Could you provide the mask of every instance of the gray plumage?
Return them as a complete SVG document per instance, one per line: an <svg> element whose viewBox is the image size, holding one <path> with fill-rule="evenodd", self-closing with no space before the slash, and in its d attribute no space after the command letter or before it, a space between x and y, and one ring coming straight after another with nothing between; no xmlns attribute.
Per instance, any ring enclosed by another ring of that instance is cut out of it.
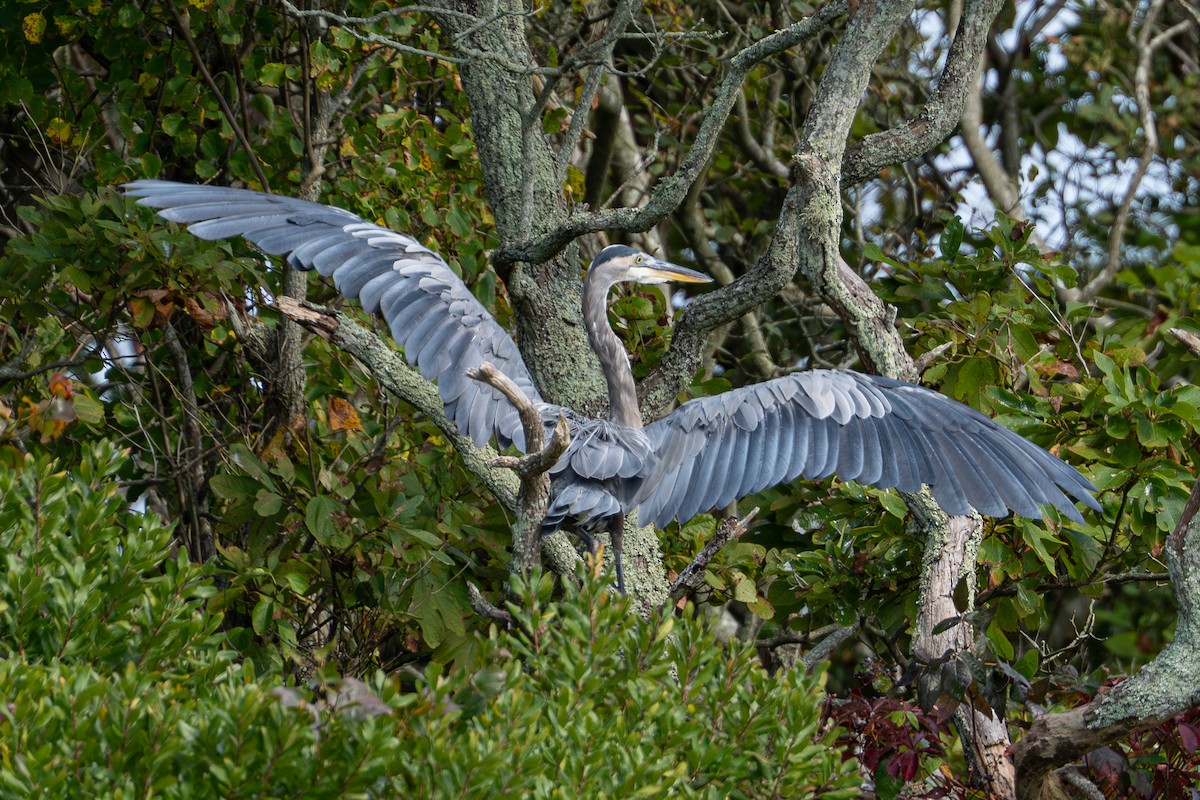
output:
<svg viewBox="0 0 1200 800"><path fill-rule="evenodd" d="M241 236L268 254L285 255L292 266L331 277L339 291L349 299L358 299L369 313L379 312L389 324L395 341L403 347L407 359L426 378L439 384L447 416L480 447L495 437L506 447L520 424L514 407L493 388L465 377L465 371L488 361L515 382L534 402L542 400L512 340L440 257L410 237L369 223L348 211L286 197L224 187L210 187L144 179L125 186L126 192L171 221L187 225L190 232L204 240Z"/></svg>
<svg viewBox="0 0 1200 800"><path fill-rule="evenodd" d="M204 239L242 236L267 253L284 255L292 266L330 276L341 293L384 317L410 363L437 384L449 418L479 446L495 437L502 446L525 443L514 408L495 390L464 375L487 360L514 381L539 408L549 428L563 411L571 424L571 445L552 471L552 494L544 529L570 525L587 532L639 509L642 521L662 527L796 477L823 478L833 474L868 485L914 493L925 483L947 513L1019 514L1036 518L1049 505L1075 521L1082 521L1074 500L1099 510L1092 485L1070 466L976 411L928 389L894 380L846 371L814 370L684 403L668 416L643 427L628 359L607 319L606 298L615 282L708 281L707 277L620 245L607 247L590 265L584 295L584 316L589 338L604 367L610 395L610 420L590 419L542 400L514 343L440 257L410 237L379 227L341 209L251 191L137 180L125 192Z"/></svg>

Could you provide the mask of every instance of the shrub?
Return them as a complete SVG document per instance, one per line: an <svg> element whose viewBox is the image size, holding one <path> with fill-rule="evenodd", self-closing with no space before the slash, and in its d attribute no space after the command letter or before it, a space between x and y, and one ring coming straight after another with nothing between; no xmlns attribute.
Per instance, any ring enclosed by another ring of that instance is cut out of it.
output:
<svg viewBox="0 0 1200 800"><path fill-rule="evenodd" d="M47 458L4 451L9 465L0 472L0 548L6 556L0 586L0 796L9 797L463 797L682 796L707 797L850 796L856 794L855 766L832 749L833 731L820 731L820 679L798 674L767 676L748 647L717 644L704 622L666 614L648 623L630 615L628 604L597 580L557 583L544 575L518 596L512 630L492 629L480 648L480 670L432 665L408 684L379 672L368 684L333 679L301 690L284 688L281 674L257 674L251 661L231 649L219 615L208 613L204 601L215 593L210 572L171 550L171 528L152 515L129 511L113 478L125 455L109 444L97 444L69 469Z"/></svg>

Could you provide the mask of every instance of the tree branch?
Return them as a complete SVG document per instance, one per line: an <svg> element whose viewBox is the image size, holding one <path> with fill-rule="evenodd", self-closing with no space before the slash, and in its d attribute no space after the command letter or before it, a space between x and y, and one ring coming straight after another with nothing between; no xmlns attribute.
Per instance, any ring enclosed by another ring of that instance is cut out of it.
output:
<svg viewBox="0 0 1200 800"><path fill-rule="evenodd" d="M809 17L764 38L742 50L730 60L729 69L703 119L691 147L675 173L660 180L648 202L640 208L624 208L574 214L558 226L532 239L503 246L495 254L496 264L503 265L519 262L542 263L559 253L567 243L582 235L605 230L640 232L647 230L677 208L711 156L725 122L736 101L738 91L750 69L764 60L817 34L846 10L849 0L835 0Z"/></svg>
<svg viewBox="0 0 1200 800"><path fill-rule="evenodd" d="M916 370L894 325L894 309L887 308L841 257L841 184L836 169L844 163L845 142L876 58L911 14L912 3L868 2L860 4L821 79L792 164L793 181L767 259L780 271L796 263L820 299L832 307L845 326L867 368L887 377L916 380ZM948 615L937 611L951 597L955 584L974 561L971 545L980 531L979 517L948 517L926 492L905 498L927 543L922 572L921 610L914 639L914 652L919 658L927 648L935 658L966 648L971 640L969 628L962 624L935 638L932 628ZM1011 764L1007 761L1008 732L1003 720L961 706L956 717L968 765L976 779L1001 796L1011 795L1013 780Z"/></svg>
<svg viewBox="0 0 1200 800"><path fill-rule="evenodd" d="M183 474L181 481L187 501L183 510L190 516L189 523L192 544L189 555L198 563L204 563L216 555L216 545L208 510L207 477L204 473L201 416L194 389L191 371L186 352L171 322L168 318L162 326L165 346L171 358L176 378L174 389L177 393L183 413L183 438L186 443L181 443L179 460Z"/></svg>
<svg viewBox="0 0 1200 800"><path fill-rule="evenodd" d="M540 563L540 532L550 495L551 482L547 472L567 449L570 439L566 417L560 413L550 443L545 442L544 423L536 407L515 383L489 363L485 362L477 369L467 370L467 376L497 389L517 408L525 435L527 455L519 458L498 456L491 461L491 466L514 470L520 478L516 519L512 527L514 555L510 563L510 573L525 575Z"/></svg>
<svg viewBox="0 0 1200 800"><path fill-rule="evenodd" d="M500 609L488 601L473 582L467 581L468 599L473 609L480 615L493 620L507 627L512 624L512 615L506 610Z"/></svg>
<svg viewBox="0 0 1200 800"><path fill-rule="evenodd" d="M703 572L717 553L731 541L735 541L747 531L749 524L760 510L756 507L743 517L728 517L718 526L713 536L689 564L681 571L672 585L669 593L672 600L678 599L686 594L693 593L698 590L703 580Z"/></svg>
<svg viewBox="0 0 1200 800"><path fill-rule="evenodd" d="M445 416L443 402L435 387L376 335L362 327L348 314L286 297L279 297L276 304L281 313L359 360L384 388L426 415L439 428L460 454L468 470L479 478L510 512L517 512L517 479L511 472L491 465L497 454L492 448L476 448L471 440L458 432L456 425Z"/></svg>
<svg viewBox="0 0 1200 800"><path fill-rule="evenodd" d="M1194 677L1200 673L1200 609L1196 605L1200 592L1200 485L1198 479L1174 531L1167 540L1164 553L1179 613L1175 638L1156 658L1130 678L1086 704L1066 712L1047 715L1035 721L1026 736L1015 745L1014 756L1017 772L1017 795L1020 800L1041 800L1052 795L1058 778L1052 770L1107 744L1123 739L1138 730L1157 725L1200 703L1200 685Z"/></svg>
<svg viewBox="0 0 1200 800"><path fill-rule="evenodd" d="M1179 328L1171 328L1169 332L1187 347L1198 357L1200 357L1200 337L1194 334Z"/></svg>
<svg viewBox="0 0 1200 800"><path fill-rule="evenodd" d="M873 177L883 168L921 156L942 143L960 122L968 95L972 92L992 22L1003 4L1003 0L967 0L936 90L915 118L900 126L868 136L847 150L842 161L842 186L848 187Z"/></svg>

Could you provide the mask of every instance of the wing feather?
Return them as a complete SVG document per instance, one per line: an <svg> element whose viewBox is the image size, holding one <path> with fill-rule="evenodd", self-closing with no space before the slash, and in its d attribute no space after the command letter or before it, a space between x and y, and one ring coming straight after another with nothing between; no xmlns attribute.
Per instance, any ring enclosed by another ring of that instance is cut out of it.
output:
<svg viewBox="0 0 1200 800"><path fill-rule="evenodd" d="M409 236L374 225L346 210L248 190L144 180L125 185L125 192L167 219L187 225L190 232L206 240L242 236L264 252L285 256L294 267L332 277L336 288L349 299L361 299L367 311L381 310L405 356L427 379L437 381L449 417L481 447L495 435L503 446L513 439L516 416L510 403L489 387L461 378L464 369L489 361L512 380L536 403L542 401L513 341L441 258ZM469 332L466 339L455 332L459 327Z"/></svg>
<svg viewBox="0 0 1200 800"><path fill-rule="evenodd" d="M798 477L819 478L832 474L877 487L914 491L927 483L946 512L963 515L972 507L998 517L1011 511L1030 516L1040 515L1040 507L1052 505L1073 519L1080 519L1075 500L1097 509L1093 486L1070 466L983 415L936 392L894 380L841 371L813 371L793 375L715 396L691 401L646 428L656 460L650 474L662 476L647 481L633 501L651 521L660 526L727 503L763 488Z"/></svg>

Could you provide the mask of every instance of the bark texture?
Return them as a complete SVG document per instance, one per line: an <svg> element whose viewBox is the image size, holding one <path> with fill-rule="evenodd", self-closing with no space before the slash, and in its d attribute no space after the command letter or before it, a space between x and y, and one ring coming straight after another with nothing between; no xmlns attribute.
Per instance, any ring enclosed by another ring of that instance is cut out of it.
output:
<svg viewBox="0 0 1200 800"><path fill-rule="evenodd" d="M792 182L768 260L796 264L822 300L831 306L847 327L864 363L871 371L890 377L914 381L918 374L894 324L894 310L888 309L840 256L842 213L841 194L847 135L877 58L912 12L913 3L860 2L821 80L792 165ZM918 660L948 659L971 646L972 631L965 621L936 636L932 630L940 621L956 616L949 598L961 577L973 574L974 550L980 528L978 518L945 516L925 492L908 501L917 521L915 533L926 540L920 609L912 648ZM1006 756L1010 736L1003 720L963 705L955 715L969 769L977 784L992 797L1011 798L1015 783L1012 763ZM998 3L981 3L977 11L988 19L976 19L965 32L962 25L948 61L955 74L973 74L982 53L985 29L997 12ZM921 139L905 136L876 138L882 153L918 151ZM958 103L970 82L959 79ZM861 150L854 161L866 157Z"/></svg>

